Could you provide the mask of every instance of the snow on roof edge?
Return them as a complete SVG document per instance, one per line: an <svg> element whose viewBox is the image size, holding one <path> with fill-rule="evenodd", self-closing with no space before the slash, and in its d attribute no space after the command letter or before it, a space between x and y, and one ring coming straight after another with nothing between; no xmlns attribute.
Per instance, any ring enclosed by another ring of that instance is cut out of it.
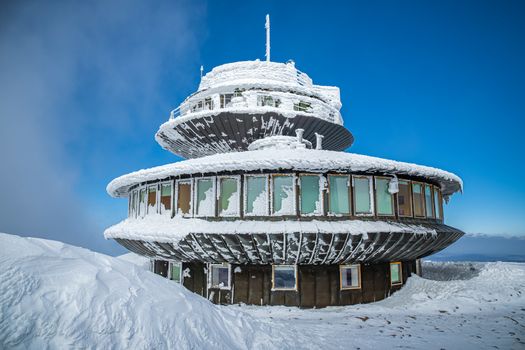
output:
<svg viewBox="0 0 525 350"><path fill-rule="evenodd" d="M423 177L439 182L444 195L450 195L463 189L463 182L460 177L454 174L440 169L414 164L345 152L301 149L285 150L266 149L251 151L223 153L185 160L174 163L136 171L116 178L107 185L106 190L112 197L121 197L126 195L130 187L143 182L163 179L171 176L190 175L209 173L218 173L232 171L285 170L292 170L318 172L339 171L362 172L372 172Z"/></svg>

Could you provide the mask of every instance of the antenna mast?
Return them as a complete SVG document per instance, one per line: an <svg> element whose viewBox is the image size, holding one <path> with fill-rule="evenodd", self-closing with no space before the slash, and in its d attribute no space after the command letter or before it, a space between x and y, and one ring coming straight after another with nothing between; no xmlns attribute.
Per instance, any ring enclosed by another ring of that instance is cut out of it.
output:
<svg viewBox="0 0 525 350"><path fill-rule="evenodd" d="M201 65L200 68L200 77L202 80L203 72L203 68L204 70L203 65Z"/></svg>
<svg viewBox="0 0 525 350"><path fill-rule="evenodd" d="M265 25L266 31L266 61L269 62L270 62L270 17L268 13L266 16L266 21Z"/></svg>

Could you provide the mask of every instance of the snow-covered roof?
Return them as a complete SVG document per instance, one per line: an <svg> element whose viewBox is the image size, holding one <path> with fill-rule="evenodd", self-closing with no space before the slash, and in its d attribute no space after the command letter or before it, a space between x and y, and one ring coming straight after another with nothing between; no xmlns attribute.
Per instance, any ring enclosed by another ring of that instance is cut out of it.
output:
<svg viewBox="0 0 525 350"><path fill-rule="evenodd" d="M217 154L199 158L190 159L166 165L141 170L116 178L107 185L107 192L114 197L125 196L131 186L143 182L163 179L172 176L191 175L209 173L216 173L236 171L287 170L318 172L340 171L345 172L366 172L371 173L405 175L425 178L438 182L444 195L447 196L462 190L463 184L461 179L455 174L431 167L344 152L322 150L296 149L264 149L259 150Z"/></svg>
<svg viewBox="0 0 525 350"><path fill-rule="evenodd" d="M392 233L399 233L408 232L418 234L436 234L436 230L421 225L396 222L359 220L322 221L318 220L306 221L255 221L246 220L224 221L208 221L204 219L194 218L171 217L163 215L149 215L143 218L128 218L113 226L106 229L103 236L108 239L125 239L151 241L166 243L176 243L189 234L233 234L294 233L345 233L355 235L362 235L366 238L369 233L387 232Z"/></svg>

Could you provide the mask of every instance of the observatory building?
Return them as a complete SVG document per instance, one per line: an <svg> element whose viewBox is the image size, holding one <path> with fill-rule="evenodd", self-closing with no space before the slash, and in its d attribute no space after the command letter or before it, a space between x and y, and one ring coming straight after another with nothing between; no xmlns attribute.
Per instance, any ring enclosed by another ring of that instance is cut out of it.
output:
<svg viewBox="0 0 525 350"><path fill-rule="evenodd" d="M154 271L217 303L225 304L236 303L317 307L371 302L384 299L403 285L411 274L419 272L418 260L443 249L462 236L464 232L444 224L443 202L463 188L459 176L435 168L344 152L353 142L353 136L343 125L338 87L317 85L292 62L282 63L255 60L221 65L204 75L196 92L187 97L159 129L154 137L163 148L186 159L175 163L142 170L116 178L106 187L110 196L129 198L129 218L105 230L105 237L113 239L131 251L151 259Z"/></svg>

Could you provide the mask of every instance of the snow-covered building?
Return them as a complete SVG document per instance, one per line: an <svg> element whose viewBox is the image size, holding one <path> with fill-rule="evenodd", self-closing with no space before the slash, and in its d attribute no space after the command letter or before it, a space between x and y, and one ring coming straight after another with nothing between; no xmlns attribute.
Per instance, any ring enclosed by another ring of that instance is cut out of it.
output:
<svg viewBox="0 0 525 350"><path fill-rule="evenodd" d="M418 270L417 260L445 248L463 235L461 231L444 224L443 201L462 189L462 180L454 174L434 168L344 152L353 142L353 136L343 125L339 88L315 85L306 74L297 70L293 62L283 63L256 60L222 65L203 76L198 90L187 98L158 129L156 139L162 147L187 159L171 164L138 171L115 179L106 188L111 197L129 197L129 218L105 230L105 237L114 239L129 250L150 258L155 272L181 283L189 289L217 303L278 304L317 307L377 301L386 297L404 284L408 276Z"/></svg>

